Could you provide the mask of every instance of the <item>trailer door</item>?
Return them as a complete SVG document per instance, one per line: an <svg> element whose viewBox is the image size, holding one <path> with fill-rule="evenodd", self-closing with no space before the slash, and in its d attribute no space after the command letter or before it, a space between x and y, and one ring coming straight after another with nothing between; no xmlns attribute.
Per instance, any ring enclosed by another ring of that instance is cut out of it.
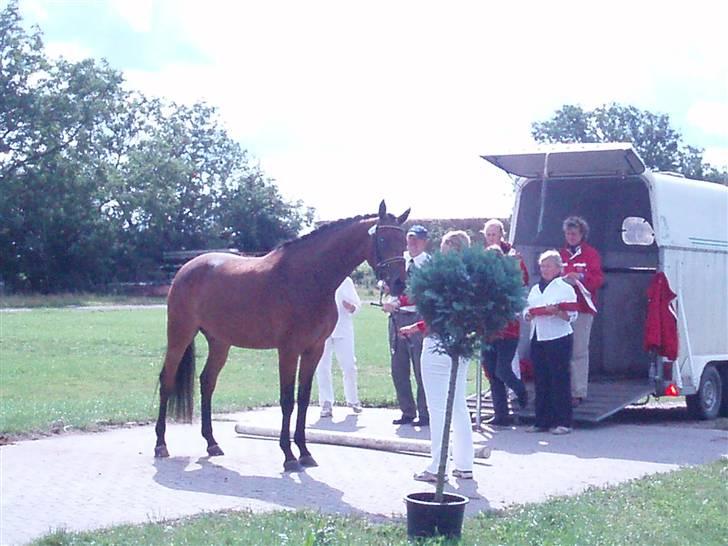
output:
<svg viewBox="0 0 728 546"><path fill-rule="evenodd" d="M606 177L623 177L642 174L645 170L645 165L630 143L613 143L593 144L580 144L538 147L531 151L522 153L496 154L483 155L482 158L509 173L516 176L527 178Z"/></svg>

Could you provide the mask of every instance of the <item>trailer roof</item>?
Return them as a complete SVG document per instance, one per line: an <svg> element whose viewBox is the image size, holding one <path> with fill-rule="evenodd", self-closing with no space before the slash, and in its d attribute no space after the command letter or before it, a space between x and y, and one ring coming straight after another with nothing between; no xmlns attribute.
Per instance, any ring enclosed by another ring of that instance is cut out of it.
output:
<svg viewBox="0 0 728 546"><path fill-rule="evenodd" d="M630 143L593 143L589 144L558 144L534 147L526 151L501 154L488 154L481 157L509 173L523 178L518 185L520 192L529 182L545 179L559 179L573 183L579 181L598 183L604 179L638 177L649 187L652 212L652 220L657 246L689 249L728 252L728 187L719 184L689 179L670 173L653 172L646 170L643 162Z"/></svg>
<svg viewBox="0 0 728 546"><path fill-rule="evenodd" d="M655 172L647 177L651 186L654 211L656 218L653 226L659 246L664 246L728 252L728 187L715 183L693 180L670 174Z"/></svg>
<svg viewBox="0 0 728 546"><path fill-rule="evenodd" d="M630 143L589 143L587 144L557 144L535 147L525 151L518 151L510 153L481 155L482 158L511 174L526 178L542 178L584 176L622 176L639 175L645 171L645 165Z"/></svg>

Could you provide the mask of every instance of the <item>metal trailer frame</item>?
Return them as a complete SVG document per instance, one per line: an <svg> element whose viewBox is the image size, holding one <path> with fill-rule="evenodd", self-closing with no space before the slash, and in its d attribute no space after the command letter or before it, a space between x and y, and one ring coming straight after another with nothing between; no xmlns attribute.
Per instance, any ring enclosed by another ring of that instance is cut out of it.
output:
<svg viewBox="0 0 728 546"><path fill-rule="evenodd" d="M611 238L603 238L604 249L595 244L605 258L608 279L604 305L607 318L598 316L592 334L593 354L602 350L602 371L619 370L629 376L608 378L609 372L590 385L590 397L575 412L575 420L599 421L649 395L663 396L670 385L674 385L681 396L686 394L689 408L699 419L728 414L728 186L687 179L679 175L649 171L629 143L540 146L524 152L481 156L514 176L516 192L509 240L523 253L532 274L537 272L534 259L538 252L552 246L560 246L552 220L586 209ZM663 271L677 297L679 352L677 360L673 363L655 355L640 354L643 330L639 320L646 310L646 298L641 299L648 280L655 271ZM639 209L651 226L654 241L641 248L619 247L614 234L615 222ZM621 323L632 329L609 332ZM528 343L522 339L519 352L526 353ZM568 202L571 194L579 196L580 202Z"/></svg>

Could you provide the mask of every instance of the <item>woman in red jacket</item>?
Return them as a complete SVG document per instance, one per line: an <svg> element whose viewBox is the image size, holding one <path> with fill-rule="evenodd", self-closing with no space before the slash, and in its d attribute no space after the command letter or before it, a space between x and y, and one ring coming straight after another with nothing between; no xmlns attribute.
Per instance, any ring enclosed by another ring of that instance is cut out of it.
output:
<svg viewBox="0 0 728 546"><path fill-rule="evenodd" d="M496 426L509 426L510 422L507 391L507 387L511 389L516 393L520 408L525 408L528 402L528 394L524 384L514 373L512 367L513 359L516 353L520 334L520 324L518 318L514 318L507 326L484 344L481 356L481 363L489 379L494 409L494 417L490 424ZM492 219L486 222L483 230L486 248L495 250L519 260L523 276L524 286L528 286L529 279L527 269L521 257L504 238L504 226L498 219Z"/></svg>
<svg viewBox="0 0 728 546"><path fill-rule="evenodd" d="M559 252L564 263L563 279L573 286L577 295L578 317L572 325L573 331L573 350L571 362L571 387L572 405L577 406L587 397L589 366L589 342L592 323L597 310L596 305L596 293L604 281L600 255L596 250L586 242L590 227L582 217L571 216L562 222L566 245Z"/></svg>

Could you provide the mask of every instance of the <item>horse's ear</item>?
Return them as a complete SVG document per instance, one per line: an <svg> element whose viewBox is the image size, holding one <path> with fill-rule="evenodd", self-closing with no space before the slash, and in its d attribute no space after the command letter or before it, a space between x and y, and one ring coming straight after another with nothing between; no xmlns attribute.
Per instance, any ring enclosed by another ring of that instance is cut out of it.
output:
<svg viewBox="0 0 728 546"><path fill-rule="evenodd" d="M398 217L397 218L397 222L400 226L401 225L406 221L410 213L411 209L412 208L408 208L403 214Z"/></svg>
<svg viewBox="0 0 728 546"><path fill-rule="evenodd" d="M379 208L378 215L380 219L384 219L386 216L386 205L384 200L382 200L379 206Z"/></svg>

